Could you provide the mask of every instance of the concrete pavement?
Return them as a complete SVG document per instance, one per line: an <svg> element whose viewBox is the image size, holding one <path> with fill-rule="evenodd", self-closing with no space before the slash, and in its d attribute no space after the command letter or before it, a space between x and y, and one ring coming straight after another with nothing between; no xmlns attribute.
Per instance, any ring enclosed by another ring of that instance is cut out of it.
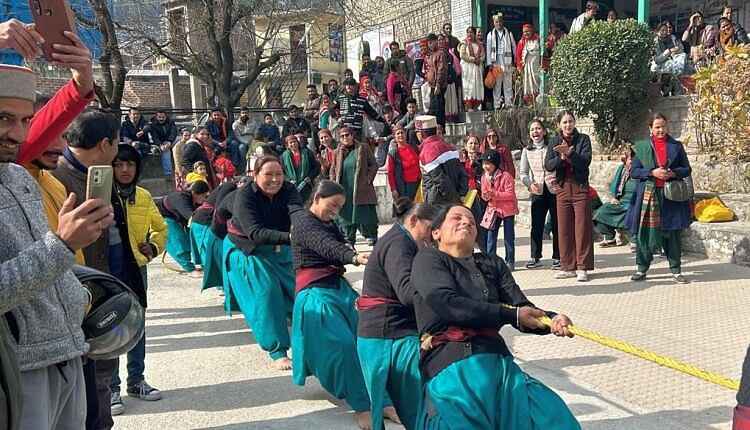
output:
<svg viewBox="0 0 750 430"><path fill-rule="evenodd" d="M123 396L126 412L115 419L117 429L289 429L294 428L355 429L354 419L344 402L332 400L314 378L308 378L305 388L291 384L290 372L279 372L269 368L270 359L258 347L240 314L228 319L222 310L222 297L214 290L199 294L199 280L165 270L157 261L149 266L150 285L147 324L146 379L165 393L162 401L147 402ZM699 259L686 255L683 272L692 282L683 286L672 282L665 261L657 259L646 282L633 283L628 279L634 270L634 258L625 247L596 250L596 271L592 272L588 283L553 279L554 272L547 267L528 270L522 267L529 252L527 231L518 229L516 280L536 306L568 314L575 324L736 379L750 338L745 318L750 290L750 268ZM729 429L735 392L582 339L563 339L520 334L508 327L502 331L520 366L561 394L586 429ZM362 276L362 268L349 268L348 277L358 286ZM546 243L545 256L549 256L552 244Z"/></svg>

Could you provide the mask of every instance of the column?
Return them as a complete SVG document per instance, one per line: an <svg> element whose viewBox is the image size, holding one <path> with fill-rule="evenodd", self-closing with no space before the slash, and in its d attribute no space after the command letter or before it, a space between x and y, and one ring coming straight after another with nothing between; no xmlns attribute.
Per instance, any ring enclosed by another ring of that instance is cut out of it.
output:
<svg viewBox="0 0 750 430"><path fill-rule="evenodd" d="M180 87L179 82L179 70L174 67L169 69L169 73L168 78L170 94L170 100L172 109L176 109L180 108L179 91Z"/></svg>
<svg viewBox="0 0 750 430"><path fill-rule="evenodd" d="M484 4L483 0L474 0L474 26L478 26L483 28L483 30L487 30L485 28L483 8Z"/></svg>
<svg viewBox="0 0 750 430"><path fill-rule="evenodd" d="M547 0L538 0L539 14L539 26L540 48L542 55L544 52L544 44L546 40L549 25L548 20L548 4ZM540 69L540 96L545 96L546 94L546 72L544 69ZM544 97L540 98L544 101Z"/></svg>
<svg viewBox="0 0 750 430"><path fill-rule="evenodd" d="M638 0L638 4L637 15L639 23L644 23L648 24L649 20L649 16L650 0Z"/></svg>

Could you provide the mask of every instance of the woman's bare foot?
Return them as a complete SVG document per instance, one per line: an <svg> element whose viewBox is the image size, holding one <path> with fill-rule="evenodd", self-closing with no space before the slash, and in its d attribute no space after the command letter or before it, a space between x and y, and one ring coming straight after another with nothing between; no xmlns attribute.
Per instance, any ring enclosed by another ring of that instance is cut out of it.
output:
<svg viewBox="0 0 750 430"><path fill-rule="evenodd" d="M284 371L291 370L292 366L292 364L291 360L287 357L283 357L279 359L278 359L273 362L273 367L277 370Z"/></svg>
<svg viewBox="0 0 750 430"><path fill-rule="evenodd" d="M397 424L402 424L402 423L397 413L397 412L393 406L390 406L383 408L383 416L387 419Z"/></svg>
<svg viewBox="0 0 750 430"><path fill-rule="evenodd" d="M355 418L356 418L358 427L362 430L372 430L372 417L370 411L362 411L360 412L354 412Z"/></svg>

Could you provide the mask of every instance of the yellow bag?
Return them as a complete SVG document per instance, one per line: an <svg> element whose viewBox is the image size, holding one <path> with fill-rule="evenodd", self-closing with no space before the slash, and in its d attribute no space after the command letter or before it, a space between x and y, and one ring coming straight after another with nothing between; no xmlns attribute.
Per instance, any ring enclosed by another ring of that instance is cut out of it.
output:
<svg viewBox="0 0 750 430"><path fill-rule="evenodd" d="M700 222L708 223L717 222L725 222L734 220L734 212L724 204L718 196L713 198L698 201L695 205L694 214L696 219Z"/></svg>
<svg viewBox="0 0 750 430"><path fill-rule="evenodd" d="M463 200L463 205L468 208L471 209L472 206L477 195L477 190L473 189L468 191Z"/></svg>
<svg viewBox="0 0 750 430"><path fill-rule="evenodd" d="M420 182L417 189L414 200L414 203L420 203L424 202L423 188L422 181L420 181Z"/></svg>

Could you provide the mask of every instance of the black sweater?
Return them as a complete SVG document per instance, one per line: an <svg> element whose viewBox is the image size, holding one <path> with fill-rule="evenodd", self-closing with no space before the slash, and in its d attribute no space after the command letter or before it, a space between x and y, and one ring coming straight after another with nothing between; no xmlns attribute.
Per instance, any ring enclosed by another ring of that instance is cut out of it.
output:
<svg viewBox="0 0 750 430"><path fill-rule="evenodd" d="M479 329L484 328L500 328L505 325L510 324L517 328L517 309L499 305L506 304L514 307L533 306L517 285L503 260L496 256L490 256L478 253L467 259L454 258L434 248L419 250L414 260L411 280L416 290L415 309L420 336L425 333L434 335L443 332L450 326ZM487 353L511 355L504 340L479 336L465 342L449 342L430 351L420 359L420 365L423 381L427 381L449 365L474 354ZM537 333L549 333L548 329Z"/></svg>
<svg viewBox="0 0 750 430"><path fill-rule="evenodd" d="M237 188L235 182L228 182L223 184L209 194L205 201L212 207L208 208L198 208L193 214L193 223L197 223L203 225L210 226L212 221L213 215L216 207L219 203L229 192L233 191Z"/></svg>
<svg viewBox="0 0 750 430"><path fill-rule="evenodd" d="M247 255L251 255L258 245L290 245L289 233L291 228L292 218L297 216L299 212L303 211L303 203L295 186L285 180L282 187L278 193L270 199L264 195L255 182L237 190L233 209L232 225L244 234L241 236L229 233L230 240Z"/></svg>
<svg viewBox="0 0 750 430"><path fill-rule="evenodd" d="M571 137L572 148L568 158L572 164L574 180L580 185L588 184L589 169L592 159L592 147L590 139L588 135L579 133L576 128ZM561 136L552 136L549 140L549 149L546 154L545 161L545 170L556 173L556 178L558 183L563 185L565 178L565 160L561 159L560 154L551 149L565 143Z"/></svg>
<svg viewBox="0 0 750 430"><path fill-rule="evenodd" d="M305 210L296 217L293 224L291 238L294 266L295 270L312 267L331 266L341 267L352 262L355 254L354 250L348 246L345 239L338 226L335 222L326 223L320 220L309 211Z"/></svg>
<svg viewBox="0 0 750 430"><path fill-rule="evenodd" d="M175 192L167 195L157 202L157 207L163 217L168 217L174 219L184 227L187 227L189 219L191 218L195 209L193 205L192 193L188 190L179 192Z"/></svg>
<svg viewBox="0 0 750 430"><path fill-rule="evenodd" d="M218 204L215 209L211 223L210 229L217 237L223 240L227 234L227 221L231 219L234 206L235 196L237 192L236 189L227 194Z"/></svg>
<svg viewBox="0 0 750 430"><path fill-rule="evenodd" d="M417 325L413 307L416 293L410 279L412 268L412 262L418 250L416 243L407 234L400 225L396 224L383 236L377 241L365 269L362 294L366 296L388 298L397 300L402 304L385 304L369 309L359 311L358 336L369 338L379 338L394 339L417 334Z"/></svg>

